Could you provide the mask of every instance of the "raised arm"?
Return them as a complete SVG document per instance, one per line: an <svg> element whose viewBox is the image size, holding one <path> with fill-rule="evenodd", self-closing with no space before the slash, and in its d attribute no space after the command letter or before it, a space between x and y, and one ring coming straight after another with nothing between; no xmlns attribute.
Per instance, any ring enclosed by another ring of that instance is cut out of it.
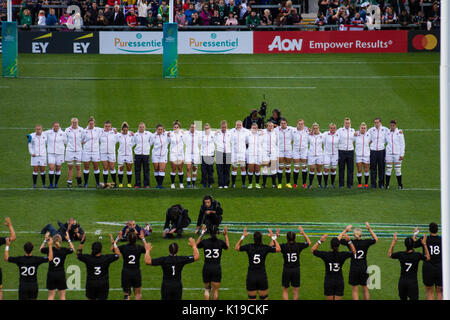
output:
<svg viewBox="0 0 450 320"><path fill-rule="evenodd" d="M189 246L191 246L193 250L194 261L197 261L200 257L200 256L196 243L195 239L191 237L190 239L189 237Z"/></svg>
<svg viewBox="0 0 450 320"><path fill-rule="evenodd" d="M49 239L49 234L51 233L47 232L45 235L44 241L42 243L39 249L40 253L42 249L46 246L47 242Z"/></svg>
<svg viewBox="0 0 450 320"><path fill-rule="evenodd" d="M319 240L315 243L311 249L311 252L314 253L318 248L321 243L326 241L326 239L328 235L326 234L325 234L321 236Z"/></svg>
<svg viewBox="0 0 450 320"><path fill-rule="evenodd" d="M119 250L116 242L112 235L113 234L109 234L112 245L112 251L117 255L120 257L121 255L120 250Z"/></svg>
<svg viewBox="0 0 450 320"><path fill-rule="evenodd" d="M279 244L276 239L277 239L277 236L274 235L271 229L268 229L269 234L269 238L270 236L272 240L275 245L276 251L276 252L280 252L281 250L281 248Z"/></svg>
<svg viewBox="0 0 450 320"><path fill-rule="evenodd" d="M146 243L144 244L146 252L145 254L145 258L144 260L146 265L152 265L152 260L150 254L150 253L152 249L151 243Z"/></svg>
<svg viewBox="0 0 450 320"><path fill-rule="evenodd" d="M236 252L237 251L240 251L240 248L243 241L247 235L247 228L244 228L243 233L243 234L240 239L237 243L235 247Z"/></svg>
<svg viewBox="0 0 450 320"><path fill-rule="evenodd" d="M351 230L352 226L353 225L348 225L341 233L337 238L339 240L341 240L343 238L344 234L345 234Z"/></svg>
<svg viewBox="0 0 450 320"><path fill-rule="evenodd" d="M423 245L426 258L427 261L430 261L431 258L430 255L426 242L427 237L425 233L424 235L421 242L422 242L422 246Z"/></svg>
<svg viewBox="0 0 450 320"><path fill-rule="evenodd" d="M231 247L230 246L228 235L228 229L226 225L224 228L224 233L223 231L224 235L227 248Z"/></svg>
<svg viewBox="0 0 450 320"><path fill-rule="evenodd" d="M414 229L413 237L412 238L414 242L417 240L417 234L419 233L419 229L417 225Z"/></svg>
<svg viewBox="0 0 450 320"><path fill-rule="evenodd" d="M6 217L5 220L5 224L8 228L10 233L9 241L11 242L15 241L16 237L16 235L13 226L9 217Z"/></svg>
<svg viewBox="0 0 450 320"><path fill-rule="evenodd" d="M280 229L278 228L276 231L275 236L278 237L279 237L280 233ZM270 244L269 245L273 247L275 244L274 245L274 240L271 240Z"/></svg>
<svg viewBox="0 0 450 320"><path fill-rule="evenodd" d="M344 234L344 239L346 240L349 247L353 254L356 254L356 250L349 236L347 235L349 234Z"/></svg>
<svg viewBox="0 0 450 320"><path fill-rule="evenodd" d="M206 225L202 225L202 230L199 237L198 238L196 242L196 245L198 245L202 239L206 231Z"/></svg>
<svg viewBox="0 0 450 320"><path fill-rule="evenodd" d="M74 253L75 251L75 249L71 240L70 241L70 237L67 231L66 230L65 237L66 241L68 242L69 246Z"/></svg>
<svg viewBox="0 0 450 320"><path fill-rule="evenodd" d="M391 245L389 249L388 255L391 259L393 251L393 250L396 243L398 239L397 237L397 233L394 233L393 239Z"/></svg>
<svg viewBox="0 0 450 320"><path fill-rule="evenodd" d="M299 228L298 228L300 233L305 239L305 240L308 244L308 246L311 245L311 242L309 238L305 232L304 231L302 227L303 226L299 226Z"/></svg>
<svg viewBox="0 0 450 320"><path fill-rule="evenodd" d="M370 226L368 222L366 222L366 227L367 229L370 233L372 237L375 241L376 242L378 242L378 238Z"/></svg>
<svg viewBox="0 0 450 320"><path fill-rule="evenodd" d="M4 260L7 261L8 261L9 257L9 250L10 242L8 238L6 238L5 243L6 241L5 245Z"/></svg>

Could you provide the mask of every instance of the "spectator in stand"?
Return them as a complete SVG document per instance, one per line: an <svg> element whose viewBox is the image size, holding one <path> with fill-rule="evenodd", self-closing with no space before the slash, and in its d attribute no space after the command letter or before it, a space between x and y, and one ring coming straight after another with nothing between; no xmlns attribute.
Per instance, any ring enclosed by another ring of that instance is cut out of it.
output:
<svg viewBox="0 0 450 320"><path fill-rule="evenodd" d="M174 5L174 17L178 11L179 13L180 11L183 7L183 5L182 0L176 0L175 4Z"/></svg>
<svg viewBox="0 0 450 320"><path fill-rule="evenodd" d="M200 17L202 21L202 24L200 25L209 25L211 20L212 16L209 10L209 5L207 4L205 4L200 14Z"/></svg>
<svg viewBox="0 0 450 320"><path fill-rule="evenodd" d="M51 8L49 11L49 15L48 13L46 20L46 25L51 26L57 25L58 24L58 20L55 14L55 9Z"/></svg>
<svg viewBox="0 0 450 320"><path fill-rule="evenodd" d="M138 12L138 19L139 25L143 26L147 25L147 17L148 5L148 1L144 0L137 0Z"/></svg>
<svg viewBox="0 0 450 320"><path fill-rule="evenodd" d="M327 24L327 20L323 13L319 13L318 16L318 17L315 21L315 25L320 26L326 25Z"/></svg>
<svg viewBox="0 0 450 320"><path fill-rule="evenodd" d="M113 17L114 13L112 9L111 11L111 7L107 4L106 6L105 4L105 8L103 13L106 20L107 20L108 24L112 24L113 20Z"/></svg>
<svg viewBox="0 0 450 320"><path fill-rule="evenodd" d="M409 13L411 17L413 17L417 16L419 11L421 11L420 2L420 0L408 0Z"/></svg>
<svg viewBox="0 0 450 320"><path fill-rule="evenodd" d="M150 5L150 11L151 9L153 13L153 17L157 17L159 8L159 2L156 2L156 0L152 0L151 4Z"/></svg>
<svg viewBox="0 0 450 320"><path fill-rule="evenodd" d="M153 16L153 12L152 10L148 10L146 19L146 23L145 25L150 28L155 27L153 26L157 25L156 17Z"/></svg>
<svg viewBox="0 0 450 320"><path fill-rule="evenodd" d="M424 30L426 29L426 22L425 18L423 14L423 11L419 10L421 11L418 11L416 16L413 17L412 22L413 23L420 26L419 29Z"/></svg>
<svg viewBox="0 0 450 320"><path fill-rule="evenodd" d="M74 14L73 21L73 28L76 30L81 30L81 29L83 25L83 20L80 13L78 13L78 12Z"/></svg>
<svg viewBox="0 0 450 320"><path fill-rule="evenodd" d="M115 5L114 8L114 12L112 18L112 24L115 25L124 25L125 23L125 18L123 13L120 9L119 5Z"/></svg>
<svg viewBox="0 0 450 320"><path fill-rule="evenodd" d="M162 28L163 26L164 21L162 16L163 15L159 14L158 13L156 21L155 26L159 28Z"/></svg>
<svg viewBox="0 0 450 320"><path fill-rule="evenodd" d="M201 12L204 4L204 0L198 0L195 4L195 9L197 12Z"/></svg>
<svg viewBox="0 0 450 320"><path fill-rule="evenodd" d="M94 2L89 10L89 11L91 14L91 24L94 26L97 20L98 14L99 9L98 8L97 3Z"/></svg>
<svg viewBox="0 0 450 320"><path fill-rule="evenodd" d="M364 24L367 22L361 17L359 12L356 12L354 17L351 20L351 24L354 25L359 25Z"/></svg>
<svg viewBox="0 0 450 320"><path fill-rule="evenodd" d="M227 26L233 25L232 26L238 25L237 15L232 12L230 12L229 15L229 17L225 23L226 27Z"/></svg>
<svg viewBox="0 0 450 320"><path fill-rule="evenodd" d="M22 10L22 8L19 14L20 20L20 25L24 28L29 28L29 27L32 23L32 19L30 10L28 9L26 9Z"/></svg>
<svg viewBox="0 0 450 320"><path fill-rule="evenodd" d="M210 12L212 16L214 15L214 11L218 10L217 9L217 1L215 0L209 0L208 5L210 9Z"/></svg>
<svg viewBox="0 0 450 320"><path fill-rule="evenodd" d="M279 10L279 13L276 20L276 24L279 25L285 25L287 22L287 18L290 13L290 11L292 7L292 3L291 1L287 1L283 7L283 4Z"/></svg>
<svg viewBox="0 0 450 320"><path fill-rule="evenodd" d="M251 7L247 5L246 7L246 11L242 17L239 21L241 25L246 25L247 17L249 17L251 15L252 9Z"/></svg>
<svg viewBox="0 0 450 320"><path fill-rule="evenodd" d="M273 18L271 14L269 9L265 9L264 12L264 13L260 20L261 25L273 25Z"/></svg>
<svg viewBox="0 0 450 320"><path fill-rule="evenodd" d="M188 10L191 3L190 0L185 0L183 5L183 9L186 11Z"/></svg>
<svg viewBox="0 0 450 320"><path fill-rule="evenodd" d="M108 6L113 7L117 4L118 5L120 5L120 0L107 0L107 5L110 5Z"/></svg>
<svg viewBox="0 0 450 320"><path fill-rule="evenodd" d="M98 17L97 15L96 25L101 26L105 26L109 24L107 19L104 14L103 10L99 10Z"/></svg>
<svg viewBox="0 0 450 320"><path fill-rule="evenodd" d="M297 9L293 8L287 18L287 25L300 25L303 19L302 16L297 13Z"/></svg>
<svg viewBox="0 0 450 320"><path fill-rule="evenodd" d="M219 16L223 22L224 22L227 17L228 17L227 12L227 6L225 4L224 0L219 0L219 1L214 10L219 12Z"/></svg>
<svg viewBox="0 0 450 320"><path fill-rule="evenodd" d="M71 25L73 24L73 19L71 15L70 15L68 11L66 11L60 18L60 25L65 25L67 26L68 24Z"/></svg>
<svg viewBox="0 0 450 320"><path fill-rule="evenodd" d="M187 25L188 25L188 23L186 17L184 13L184 10L182 6L181 8L177 13L175 17L175 21L178 25L179 28L181 28Z"/></svg>
<svg viewBox="0 0 450 320"><path fill-rule="evenodd" d="M332 20L334 23L335 24L348 24L348 20L349 14L345 7L341 6L337 11L335 15L332 16Z"/></svg>
<svg viewBox="0 0 450 320"><path fill-rule="evenodd" d="M169 16L169 7L166 2L167 1L163 0L161 2L161 4L158 9L158 14L160 14L161 15L164 22L168 22Z"/></svg>
<svg viewBox="0 0 450 320"><path fill-rule="evenodd" d="M324 15L324 17L327 13L329 8L330 2L330 0L320 0L318 1L319 9L319 13Z"/></svg>
<svg viewBox="0 0 450 320"><path fill-rule="evenodd" d="M197 11L194 9L194 5L195 4L191 3L190 2L188 10L185 11L185 14L188 25L191 25L192 23L192 14Z"/></svg>
<svg viewBox="0 0 450 320"><path fill-rule="evenodd" d="M246 25L250 27L250 28L254 28L256 26L260 25L260 18L257 14L255 10L252 10L250 14L250 15L247 16L246 21ZM247 7L250 8L250 6Z"/></svg>
<svg viewBox="0 0 450 320"><path fill-rule="evenodd" d="M382 17L382 23L385 24L393 24L397 23L397 16L395 12L393 11L393 7L389 6L386 8L385 14Z"/></svg>
<svg viewBox="0 0 450 320"><path fill-rule="evenodd" d="M37 25L44 26L46 25L46 19L45 12L44 10L40 10L38 16L38 18Z"/></svg>
<svg viewBox="0 0 450 320"><path fill-rule="evenodd" d="M129 11L129 12L126 19L127 25L131 28L133 28L137 26L137 17L133 8L132 7Z"/></svg>
<svg viewBox="0 0 450 320"><path fill-rule="evenodd" d="M403 27L407 27L410 23L411 25L411 19L406 9L402 9L398 21Z"/></svg>
<svg viewBox="0 0 450 320"><path fill-rule="evenodd" d="M91 25L91 12L89 11L87 11L84 16L83 18L84 22L84 25L88 25L87 26Z"/></svg>
<svg viewBox="0 0 450 320"><path fill-rule="evenodd" d="M191 25L203 25L202 19L199 15L198 12L194 12L192 16Z"/></svg>
<svg viewBox="0 0 450 320"><path fill-rule="evenodd" d="M246 0L242 0L240 5L238 6L239 10L239 20L244 22L243 24L245 23L246 19L247 16L250 15L250 14L247 8Z"/></svg>
<svg viewBox="0 0 450 320"><path fill-rule="evenodd" d="M0 8L0 21L7 21L7 3L6 1L2 1L2 4Z"/></svg>
<svg viewBox="0 0 450 320"><path fill-rule="evenodd" d="M227 16L229 16L229 13L233 13L233 15L236 15L236 18L239 17L239 7L235 4L235 0L229 0L229 5L227 6L228 10L227 12Z"/></svg>
<svg viewBox="0 0 450 320"><path fill-rule="evenodd" d="M213 17L211 18L210 25L224 25L224 22L222 18L220 17L219 12L220 11L216 10L215 9Z"/></svg>
<svg viewBox="0 0 450 320"><path fill-rule="evenodd" d="M440 28L440 9L439 5L437 1L434 1L432 5L432 9L430 14L428 18L427 30L432 30L430 29L439 30Z"/></svg>

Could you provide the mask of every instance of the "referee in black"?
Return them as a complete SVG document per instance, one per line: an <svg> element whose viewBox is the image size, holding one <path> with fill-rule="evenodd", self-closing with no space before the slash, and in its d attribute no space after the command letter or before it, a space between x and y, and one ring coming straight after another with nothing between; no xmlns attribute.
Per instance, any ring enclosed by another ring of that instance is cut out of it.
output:
<svg viewBox="0 0 450 320"><path fill-rule="evenodd" d="M138 132L134 133L135 150L134 148L135 160L134 158L135 166L135 188L141 188L141 167L143 170L143 183L145 188L149 188L149 162L151 141L153 136L150 132L145 130L145 123L139 123Z"/></svg>
<svg viewBox="0 0 450 320"><path fill-rule="evenodd" d="M378 176L378 187L384 189L385 163L385 138L389 131L389 129L383 126L382 127L381 118L374 118L374 127L370 128L368 132L371 138L370 151L370 166L371 184L371 188L377 188L377 174Z"/></svg>
<svg viewBox="0 0 450 320"><path fill-rule="evenodd" d="M268 296L268 280L265 267L265 260L268 253L280 252L281 250L280 246L276 240L277 238L273 233L271 229L268 229L269 235L276 247L269 246L262 243L262 232L256 231L253 235L254 243L240 246L247 235L247 228L245 228L241 237L235 247L235 251L243 251L247 252L249 263L248 271L246 281L246 286L248 293L248 300L256 300L257 294L261 300L267 300Z"/></svg>
<svg viewBox="0 0 450 320"><path fill-rule="evenodd" d="M353 145L355 130L351 126L351 122L350 118L345 118L344 122L344 126L336 131L339 137L338 152L339 179L339 187L344 188L345 183L344 179L345 175L345 167L347 167L347 186L350 190L353 186L354 164L354 143Z"/></svg>
<svg viewBox="0 0 450 320"><path fill-rule="evenodd" d="M189 246L191 246L193 250L193 256L178 256L178 246L176 242L169 245L169 256L162 257L154 259L151 258L150 254L152 247L150 243L146 243L145 247L146 251L145 256L145 263L148 265L157 266L161 266L163 271L163 279L161 287L161 300L181 300L182 296L182 270L185 265L197 261L199 258L199 252L196 245L196 241L192 238L189 238Z"/></svg>

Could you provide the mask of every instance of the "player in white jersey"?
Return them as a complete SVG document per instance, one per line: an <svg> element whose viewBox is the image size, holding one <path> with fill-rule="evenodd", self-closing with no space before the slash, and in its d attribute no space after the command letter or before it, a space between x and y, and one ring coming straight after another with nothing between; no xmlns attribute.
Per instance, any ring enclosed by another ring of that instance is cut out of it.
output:
<svg viewBox="0 0 450 320"><path fill-rule="evenodd" d="M362 182L362 171L364 167L364 177L365 179L364 188L368 189L369 185L368 185L370 173L369 171L370 167L370 150L371 134L367 130L367 126L365 122L361 123L359 132L355 132L355 150L357 170L358 188L360 189L363 187Z"/></svg>
<svg viewBox="0 0 450 320"><path fill-rule="evenodd" d="M59 121L52 124L52 129L46 131L47 141L48 167L49 165L49 188L57 188L58 183L61 175L61 166L64 162L65 150L65 146L67 143L67 137L65 133L61 130Z"/></svg>
<svg viewBox="0 0 450 320"><path fill-rule="evenodd" d="M214 140L216 147L216 168L217 172L219 189L224 188L228 188L230 180L231 153L231 136L230 132L227 128L227 124L226 120L222 120L220 126L220 130L215 131L215 140Z"/></svg>
<svg viewBox="0 0 450 320"><path fill-rule="evenodd" d="M263 188L265 188L268 175L271 175L272 179L272 187L276 189L276 179L278 155L278 132L275 130L273 122L269 121L267 124L267 128L264 132L262 139L262 163L263 167L262 171L263 177Z"/></svg>
<svg viewBox="0 0 450 320"><path fill-rule="evenodd" d="M331 185L333 189L336 186L334 185L336 174L336 170L338 163L338 153L339 135L336 131L336 126L333 122L329 126L329 131L323 134L324 142L324 187L327 188L328 184L328 177L331 173Z"/></svg>
<svg viewBox="0 0 450 320"><path fill-rule="evenodd" d="M202 178L201 182L204 188L212 188L212 184L214 183L214 167L215 145L215 134L211 130L210 124L206 123L204 126L204 130L201 135L201 164Z"/></svg>
<svg viewBox="0 0 450 320"><path fill-rule="evenodd" d="M240 166L241 175L242 183L242 187L245 188L246 186L246 162L245 164L246 156L246 138L249 134L249 130L245 129L241 120L237 120L234 128L230 130L231 138L231 148L232 178L232 183L231 187L235 189L235 185L237 176L238 166Z"/></svg>
<svg viewBox="0 0 450 320"><path fill-rule="evenodd" d="M84 187L87 188L88 187L88 183L90 168L90 163L93 163L94 173L97 189L100 183L99 179L100 173L99 166L100 158L99 143L99 139L102 129L98 127L95 127L95 120L92 116L88 121L88 125L86 129L84 129L83 138L82 144L83 144L82 160L84 164Z"/></svg>
<svg viewBox="0 0 450 320"><path fill-rule="evenodd" d="M135 144L135 140L133 136L133 132L129 131L129 127L127 122L123 122L121 126L121 132L116 134L116 139L119 145L118 152L118 169L119 187L122 188L123 186L123 175L125 166L126 166L127 180L127 187L131 188L133 156L133 152L132 148Z"/></svg>
<svg viewBox="0 0 450 320"><path fill-rule="evenodd" d="M169 157L171 168L170 176L171 178L171 188L174 189L175 187L175 179L178 171L179 182L180 188L184 188L183 181L184 174L183 170L184 156L184 137L183 139L184 132L181 128L180 122L177 119L173 124L173 130L168 132L169 141L170 145L170 153Z"/></svg>
<svg viewBox="0 0 450 320"><path fill-rule="evenodd" d="M307 157L308 149L309 129L304 126L304 119L298 119L296 128L293 131L293 148L294 170L294 188L297 188L297 184L300 168L300 164L302 168L302 185L304 189L308 186L306 185L307 179Z"/></svg>
<svg viewBox="0 0 450 320"><path fill-rule="evenodd" d="M395 171L399 189L403 189L401 169L402 162L404 158L405 152L405 142L403 132L397 128L397 124L395 120L390 120L390 130L385 138L387 143L386 148L386 178L385 188L389 189L390 178L391 176L393 167Z"/></svg>
<svg viewBox="0 0 450 320"><path fill-rule="evenodd" d="M201 164L200 153L202 134L201 132L196 130L195 122L191 123L188 131L184 135L184 142L185 148L184 161L186 165L187 184L187 188L192 188L196 189L195 183L197 179L197 167Z"/></svg>
<svg viewBox="0 0 450 320"><path fill-rule="evenodd" d="M113 187L116 188L117 187L116 172L115 168L116 160L116 135L117 131L113 129L111 123L108 119L104 124L104 129L100 133L99 140L100 138L100 159L102 163L103 170L104 188L107 188L108 173L110 173L113 181Z"/></svg>
<svg viewBox="0 0 450 320"><path fill-rule="evenodd" d="M77 183L78 187L82 187L81 169L82 153L82 143L84 131L80 126L79 128L79 122L77 118L71 118L71 126L66 129L65 132L67 139L66 151L65 160L68 165L68 177L67 184L68 188L72 188L73 165L75 162L76 171L76 175Z"/></svg>
<svg viewBox="0 0 450 320"><path fill-rule="evenodd" d="M47 137L43 130L42 125L36 125L35 132L28 135L28 149L31 156L31 165L33 169L33 176L32 174L33 182L33 188L36 188L37 177L40 171L42 183L42 187L45 188L45 171L47 164L47 151L46 147L47 141Z"/></svg>
<svg viewBox="0 0 450 320"><path fill-rule="evenodd" d="M279 138L278 136L279 145L278 166L277 176L278 178L278 188L281 189L282 187L282 181L283 169L285 169L286 179L286 188L292 188L292 185L290 184L291 172L291 166L293 155L292 143L293 141L293 132L294 128L288 126L286 118L282 117L280 120L280 126L275 129L278 131Z"/></svg>
<svg viewBox="0 0 450 320"><path fill-rule="evenodd" d="M315 123L312 126L312 132L310 135L308 140L309 144L308 154L309 176L309 183L308 188L310 189L312 188L312 184L314 177L315 171L317 174L319 188L322 188L322 173L323 157L324 153L323 150L324 136L320 132L319 124Z"/></svg>
<svg viewBox="0 0 450 320"><path fill-rule="evenodd" d="M152 161L154 168L154 174L157 184L156 188L163 189L163 183L167 162L168 145L169 141L167 132L165 132L164 128L160 123L156 127L156 131L152 139L152 143L153 147L152 152Z"/></svg>
<svg viewBox="0 0 450 320"><path fill-rule="evenodd" d="M260 177L260 169L262 153L261 152L262 136L263 132L258 130L258 125L256 122L252 122L250 133L247 135L246 140L247 147L246 154L246 159L248 167L248 181L249 179L248 189L252 189L253 175L255 175L256 182L255 186L258 190L260 187L259 183Z"/></svg>

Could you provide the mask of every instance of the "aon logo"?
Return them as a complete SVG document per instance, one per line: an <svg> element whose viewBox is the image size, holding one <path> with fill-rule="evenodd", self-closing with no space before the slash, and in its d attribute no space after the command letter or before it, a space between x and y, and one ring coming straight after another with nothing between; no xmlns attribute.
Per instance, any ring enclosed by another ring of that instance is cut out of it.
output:
<svg viewBox="0 0 450 320"><path fill-rule="evenodd" d="M281 40L281 36L276 36L273 41L269 46L269 51L273 51L276 49L279 51L301 51L303 39L287 39Z"/></svg>

